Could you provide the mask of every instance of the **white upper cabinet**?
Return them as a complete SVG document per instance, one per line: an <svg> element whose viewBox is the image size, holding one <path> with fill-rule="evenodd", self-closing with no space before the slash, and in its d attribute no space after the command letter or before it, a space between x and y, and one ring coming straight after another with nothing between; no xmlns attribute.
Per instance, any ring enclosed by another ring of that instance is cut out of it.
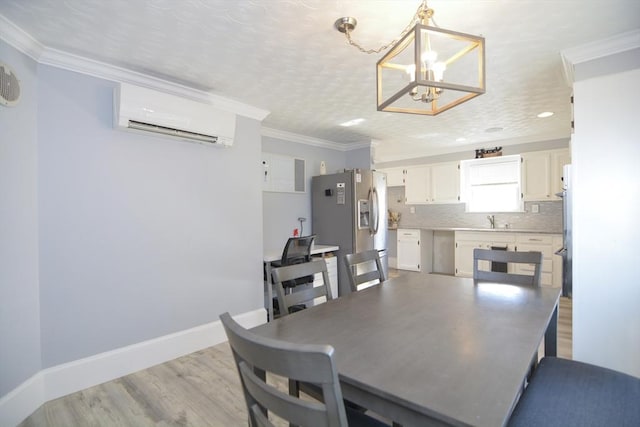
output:
<svg viewBox="0 0 640 427"><path fill-rule="evenodd" d="M551 162L552 172L551 185L553 197L556 199L560 199L560 197L555 194L562 192L563 186L563 174L564 166L571 163L571 157L569 149L564 149L560 150L554 150L552 153L552 157Z"/></svg>
<svg viewBox="0 0 640 427"><path fill-rule="evenodd" d="M405 204L426 204L430 202L431 194L431 169L427 164L422 166L407 167L405 175Z"/></svg>
<svg viewBox="0 0 640 427"><path fill-rule="evenodd" d="M460 186L458 162L447 162L435 164L407 167L405 174L405 204L431 204L458 203Z"/></svg>
<svg viewBox="0 0 640 427"><path fill-rule="evenodd" d="M559 200L559 197L555 195L562 190L562 176L563 166L571 162L569 149L561 149L559 150L554 150L523 153L522 175L523 197L525 201L540 201Z"/></svg>
<svg viewBox="0 0 640 427"><path fill-rule="evenodd" d="M522 187L523 197L525 201L540 200L551 200L551 158L549 152L531 152L522 154Z"/></svg>
<svg viewBox="0 0 640 427"><path fill-rule="evenodd" d="M449 162L447 163L435 164L431 166L431 203L459 203L460 181L460 175L458 162Z"/></svg>
<svg viewBox="0 0 640 427"><path fill-rule="evenodd" d="M379 169L380 172L386 173L387 177L387 187L401 186L405 186L405 168L398 167L400 168L393 168Z"/></svg>

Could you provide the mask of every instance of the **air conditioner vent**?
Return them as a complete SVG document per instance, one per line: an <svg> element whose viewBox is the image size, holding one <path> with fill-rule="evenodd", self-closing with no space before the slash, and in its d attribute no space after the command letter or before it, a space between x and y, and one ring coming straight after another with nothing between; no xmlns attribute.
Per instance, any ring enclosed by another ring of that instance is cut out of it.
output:
<svg viewBox="0 0 640 427"><path fill-rule="evenodd" d="M168 137L195 142L210 146L227 147L232 146L235 134L236 120L235 113L218 109L205 102L201 102L147 88L122 83L114 90L114 126L124 130L153 133Z"/></svg>
<svg viewBox="0 0 640 427"><path fill-rule="evenodd" d="M140 130L162 134L204 143L209 143L214 144L218 142L218 137L201 134L162 126L131 120L129 120L128 127L132 129Z"/></svg>
<svg viewBox="0 0 640 427"><path fill-rule="evenodd" d="M8 65L0 62L0 104L7 106L15 106L18 102L20 98L20 83L15 74Z"/></svg>

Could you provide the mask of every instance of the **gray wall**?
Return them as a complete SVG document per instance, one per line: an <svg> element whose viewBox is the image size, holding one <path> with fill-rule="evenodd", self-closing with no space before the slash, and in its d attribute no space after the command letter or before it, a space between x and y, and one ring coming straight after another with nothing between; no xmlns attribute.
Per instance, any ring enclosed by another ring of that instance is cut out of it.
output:
<svg viewBox="0 0 640 427"><path fill-rule="evenodd" d="M2 237L0 243L0 397L7 394L39 370L217 320L219 314L228 310L234 315L262 308L262 215L260 122L238 116L235 145L225 149L115 130L112 126L112 82L35 63L0 41L0 57L21 73L23 100L16 108L0 107L0 172Z"/></svg>
<svg viewBox="0 0 640 427"><path fill-rule="evenodd" d="M0 397L5 395L41 369L40 352L40 312L38 270L38 224L37 175L38 157L37 104L38 98L37 63L0 40L0 60L11 66L22 83L21 100L17 106L9 108L0 105Z"/></svg>
<svg viewBox="0 0 640 427"><path fill-rule="evenodd" d="M42 359L44 368L214 321L221 312L241 313L260 308L262 304L262 206L260 180L260 122L238 117L234 146L226 149L115 130L112 125L112 82L42 65L39 72L39 163L42 347Z"/></svg>
<svg viewBox="0 0 640 427"><path fill-rule="evenodd" d="M295 228L300 228L300 223L296 220L300 217L305 217L307 222L303 222L303 233L307 235L313 233L313 226L311 222L311 178L320 174L320 162L325 160L327 174L335 173L346 168L370 168L370 148L365 148L348 151L342 151L270 137L262 137L262 151L305 159L306 165L307 192L303 194L271 192L263 192L263 216L262 220L264 235L264 250L281 250L289 237L291 237Z"/></svg>

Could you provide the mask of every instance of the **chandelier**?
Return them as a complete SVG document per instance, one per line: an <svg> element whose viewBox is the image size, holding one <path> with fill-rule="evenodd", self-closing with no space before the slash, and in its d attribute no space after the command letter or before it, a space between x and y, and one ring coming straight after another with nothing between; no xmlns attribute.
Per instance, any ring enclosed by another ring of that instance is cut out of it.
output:
<svg viewBox="0 0 640 427"><path fill-rule="evenodd" d="M377 85L377 110L381 111L428 115L436 115L484 93L485 87L484 38L472 35L439 28L433 19L434 12L424 0L418 8L414 16L398 39L377 49L365 49L352 39L351 34L357 24L356 19L351 17L340 18L335 23L336 29L345 34L349 44L368 54L389 50L377 63L376 77Z"/></svg>

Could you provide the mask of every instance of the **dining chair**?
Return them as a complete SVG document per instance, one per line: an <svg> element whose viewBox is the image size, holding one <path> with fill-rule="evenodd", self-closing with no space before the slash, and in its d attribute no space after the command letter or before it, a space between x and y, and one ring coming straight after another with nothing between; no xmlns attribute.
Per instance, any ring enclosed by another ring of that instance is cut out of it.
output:
<svg viewBox="0 0 640 427"><path fill-rule="evenodd" d="M513 251L489 249L481 249L477 248L473 250L474 262L474 278L475 280L509 284L521 286L537 287L541 287L541 271L543 256L541 252L533 251ZM527 275L507 272L508 263L534 264L534 275ZM537 367L539 355L537 350L532 356L529 370L525 378L529 380ZM484 270L479 268L480 261L489 261L490 270ZM502 268L493 268L493 263L500 263Z"/></svg>
<svg viewBox="0 0 640 427"><path fill-rule="evenodd" d="M552 357L544 357L540 362L529 383L517 404L508 422L509 427L545 426L549 427L594 426L640 426L640 379L617 371L577 361Z"/></svg>
<svg viewBox="0 0 640 427"><path fill-rule="evenodd" d="M272 262L271 265L274 268L307 262L311 261L311 248L316 235L309 235L311 236L292 237L288 239L283 250L281 260ZM313 277L305 277L283 283L284 288L293 288L299 285L309 283L313 281Z"/></svg>
<svg viewBox="0 0 640 427"><path fill-rule="evenodd" d="M474 264L474 279L478 280L529 286L537 287L541 287L541 271L543 256L541 252L533 251L521 251L523 252L498 250L482 249L477 248L473 250ZM491 266L494 263L500 263L507 264L511 263L522 264L534 264L534 274L530 275L511 273L500 271L484 270L479 268L480 261L489 261Z"/></svg>
<svg viewBox="0 0 640 427"><path fill-rule="evenodd" d="M375 249L351 254L346 254L344 258L347 269L350 286L352 292L357 292L359 285L370 282L376 282L372 284L378 284L384 282L386 279L383 267L380 259L378 250Z"/></svg>
<svg viewBox="0 0 640 427"><path fill-rule="evenodd" d="M316 298L325 297L330 301L333 297L326 263L324 259L320 258L303 263L273 268L272 273L273 281L276 291L280 314L280 316L285 316L297 310L293 307L299 307L304 303L314 300ZM293 281L302 277L309 277L313 278L316 273L321 273L322 277L322 284L317 286L299 287L290 293L286 293L282 282Z"/></svg>
<svg viewBox="0 0 640 427"><path fill-rule="evenodd" d="M249 427L274 426L268 417L269 411L294 425L311 426L335 426L339 427L354 426L380 427L386 425L361 412L349 410L343 403L341 388L334 358L334 349L331 345L298 344L262 337L247 330L233 320L229 313L224 313L220 317L228 339L240 378L243 392L249 416ZM299 380L318 385L322 392L322 401L305 400L288 394L266 380L267 373L286 378Z"/></svg>

